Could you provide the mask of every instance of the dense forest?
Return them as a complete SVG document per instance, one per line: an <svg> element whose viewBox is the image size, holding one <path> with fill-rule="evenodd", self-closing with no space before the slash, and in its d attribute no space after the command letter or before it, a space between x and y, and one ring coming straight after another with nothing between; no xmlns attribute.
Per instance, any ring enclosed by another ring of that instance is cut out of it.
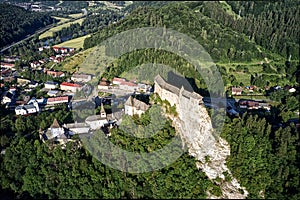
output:
<svg viewBox="0 0 300 200"><path fill-rule="evenodd" d="M31 12L19 7L3 3L0 3L0 47L3 47L7 45L20 40L24 38L29 34L33 34L37 30L48 25L57 21L46 14L34 12Z"/></svg>
<svg viewBox="0 0 300 200"><path fill-rule="evenodd" d="M59 147L55 148L49 148L50 143L43 143L39 141L38 129L43 130L51 125L55 117L60 124L72 122L72 113L66 110L62 107L57 107L57 110L53 112L44 112L36 116L19 117L11 121L9 115L1 118L1 132L5 131L7 135L1 137L1 148L7 147L4 156L1 156L1 170L0 174L2 194L11 198L20 198L24 199L33 198L198 198L206 198L206 190L215 195L220 195L220 188L207 178L204 173L197 169L195 165L195 160L187 154L183 154L177 161L166 167L158 171L139 174L134 174L122 172L111 168L103 164L96 159L83 147L78 147L79 142L79 138L73 138L76 142L69 142L64 150ZM113 132L111 141L122 148L128 147L132 150L145 152L151 149L159 148L173 137L175 133L174 129L169 121L163 129L152 138L140 141L138 138L130 137L116 129ZM147 113L140 120L142 124L150 117ZM92 137L95 145L100 142L96 134ZM1 116L8 114L1 109Z"/></svg>
<svg viewBox="0 0 300 200"><path fill-rule="evenodd" d="M150 3L140 2L129 6L125 9L138 8L132 12L130 16L117 24L109 27L101 31L94 36L86 41L86 48L93 46L107 37L111 36L116 31L114 27L118 27L118 32L132 28L148 26L165 26L179 31L189 35L198 40L211 54L214 58L218 60L227 58L231 61L246 61L252 58L273 57L267 54L270 51L278 53L287 59L291 55L294 59L299 58L299 41L298 37L299 23L299 5L294 6L295 1L290 0L288 1L271 3L269 2L230 2L230 4L226 4L231 9L230 5L232 5L232 9L230 13L227 7L220 3L205 2L175 3L169 4L161 2ZM267 50L258 50L257 44ZM263 8L259 11L253 12L259 6ZM237 17L240 12L242 17ZM168 4L165 6L161 5Z"/></svg>

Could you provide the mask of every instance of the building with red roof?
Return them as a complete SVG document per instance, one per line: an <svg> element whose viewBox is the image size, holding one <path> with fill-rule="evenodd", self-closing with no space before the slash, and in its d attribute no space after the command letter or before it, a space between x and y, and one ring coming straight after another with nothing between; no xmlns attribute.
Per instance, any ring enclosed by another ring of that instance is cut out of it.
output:
<svg viewBox="0 0 300 200"><path fill-rule="evenodd" d="M61 82L60 89L62 90L76 92L76 90L79 90L83 87L80 85L75 83L63 82L62 84Z"/></svg>

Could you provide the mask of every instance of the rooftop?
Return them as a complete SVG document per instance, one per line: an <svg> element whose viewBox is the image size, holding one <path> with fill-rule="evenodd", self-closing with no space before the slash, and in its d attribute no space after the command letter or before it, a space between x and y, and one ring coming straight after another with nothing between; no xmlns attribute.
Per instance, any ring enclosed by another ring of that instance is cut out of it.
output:
<svg viewBox="0 0 300 200"><path fill-rule="evenodd" d="M145 103L137 99L132 97L133 96L130 96L125 103L125 105L135 107L140 110L146 111L149 107L150 106Z"/></svg>

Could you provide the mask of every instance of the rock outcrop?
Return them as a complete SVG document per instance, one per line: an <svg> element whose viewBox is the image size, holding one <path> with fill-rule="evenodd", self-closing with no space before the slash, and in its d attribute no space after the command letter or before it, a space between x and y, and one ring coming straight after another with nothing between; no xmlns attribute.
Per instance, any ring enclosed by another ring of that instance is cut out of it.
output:
<svg viewBox="0 0 300 200"><path fill-rule="evenodd" d="M245 188L241 187L237 180L232 175L226 164L226 159L230 154L230 147L226 140L217 135L214 135L214 131L212 125L211 120L206 109L203 104L202 98L199 94L185 90L182 86L180 89L168 84L162 77L158 76L155 79L155 92L159 95L162 100L168 100L172 106L176 104L177 117L172 117L173 125L182 138L184 144L188 149L189 154L196 158L199 162L195 165L204 172L208 177L219 185L222 191L222 197L217 197L208 193L209 198L224 198L237 199L246 198L248 194ZM225 178L224 172L227 172L228 176L230 176L230 181L226 181Z"/></svg>

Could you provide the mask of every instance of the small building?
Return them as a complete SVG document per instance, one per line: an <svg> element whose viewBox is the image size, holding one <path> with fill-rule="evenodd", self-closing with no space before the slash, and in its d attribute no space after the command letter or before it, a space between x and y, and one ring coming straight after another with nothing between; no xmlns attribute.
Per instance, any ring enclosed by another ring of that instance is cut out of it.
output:
<svg viewBox="0 0 300 200"><path fill-rule="evenodd" d="M60 71L54 71L48 70L47 69L46 74L51 76L54 77L64 77L65 76L64 72Z"/></svg>
<svg viewBox="0 0 300 200"><path fill-rule="evenodd" d="M30 88L34 88L38 86L39 84L36 82L33 82L29 83L28 87Z"/></svg>
<svg viewBox="0 0 300 200"><path fill-rule="evenodd" d="M133 96L130 96L125 103L125 114L132 116L136 114L140 116L143 113L147 110L150 106L143 102L137 99L132 97Z"/></svg>
<svg viewBox="0 0 300 200"><path fill-rule="evenodd" d="M54 119L53 124L45 131L44 132L40 137L43 142L45 142L47 140L51 140L60 144L64 144L70 140L70 135L67 134L62 126L58 123L57 119Z"/></svg>
<svg viewBox="0 0 300 200"><path fill-rule="evenodd" d="M6 91L3 96L1 102L3 104L11 103L14 98L14 94L8 91Z"/></svg>
<svg viewBox="0 0 300 200"><path fill-rule="evenodd" d="M32 62L30 64L31 68L35 68L34 69L40 66L41 64L37 61Z"/></svg>
<svg viewBox="0 0 300 200"><path fill-rule="evenodd" d="M64 103L68 103L69 101L69 97L67 96L62 96L58 97L52 97L47 99L47 105L52 105Z"/></svg>
<svg viewBox="0 0 300 200"><path fill-rule="evenodd" d="M134 91L138 91L139 88L137 84L130 82L124 81L126 82L122 82L119 84L119 88L123 90L134 92Z"/></svg>
<svg viewBox="0 0 300 200"><path fill-rule="evenodd" d="M96 130L102 128L100 127L104 127L104 125L108 124L107 116L103 106L103 104L101 104L101 106L100 115L93 115L86 118L85 123L87 123L90 127L91 129Z"/></svg>
<svg viewBox="0 0 300 200"><path fill-rule="evenodd" d="M14 69L15 65L16 64L4 62L2 62L1 61L0 66L5 68L8 69Z"/></svg>
<svg viewBox="0 0 300 200"><path fill-rule="evenodd" d="M51 89L49 90L54 89L55 89L59 87L59 84L56 82L52 81L49 81L45 82L44 87L47 89Z"/></svg>
<svg viewBox="0 0 300 200"><path fill-rule="evenodd" d="M100 81L98 85L98 89L109 89L110 85L108 82L104 81Z"/></svg>
<svg viewBox="0 0 300 200"><path fill-rule="evenodd" d="M52 97L59 96L57 95L61 92L58 90L49 90L47 94L47 95Z"/></svg>
<svg viewBox="0 0 300 200"><path fill-rule="evenodd" d="M17 83L24 85L31 83L31 80L26 79L22 78L17 78Z"/></svg>
<svg viewBox="0 0 300 200"><path fill-rule="evenodd" d="M75 82L87 82L91 80L92 79L92 75L88 74L78 73L76 73L72 75L71 80L73 80Z"/></svg>
<svg viewBox="0 0 300 200"><path fill-rule="evenodd" d="M249 109L258 109L259 107L259 103L255 101L249 101L247 102L248 108Z"/></svg>
<svg viewBox="0 0 300 200"><path fill-rule="evenodd" d="M82 88L82 86L78 84L73 83L63 82L62 84L61 82L60 88L61 90L68 91L76 92L77 90L81 90Z"/></svg>
<svg viewBox="0 0 300 200"><path fill-rule="evenodd" d="M127 81L123 78L114 77L112 81L112 83L117 85L122 84L120 83Z"/></svg>
<svg viewBox="0 0 300 200"><path fill-rule="evenodd" d="M240 87L232 87L232 95L242 95L242 93L243 89Z"/></svg>
<svg viewBox="0 0 300 200"><path fill-rule="evenodd" d="M24 105L20 105L15 108L15 111L16 115L24 115L33 114L39 112L40 109L39 108L38 102L36 101L30 104Z"/></svg>

